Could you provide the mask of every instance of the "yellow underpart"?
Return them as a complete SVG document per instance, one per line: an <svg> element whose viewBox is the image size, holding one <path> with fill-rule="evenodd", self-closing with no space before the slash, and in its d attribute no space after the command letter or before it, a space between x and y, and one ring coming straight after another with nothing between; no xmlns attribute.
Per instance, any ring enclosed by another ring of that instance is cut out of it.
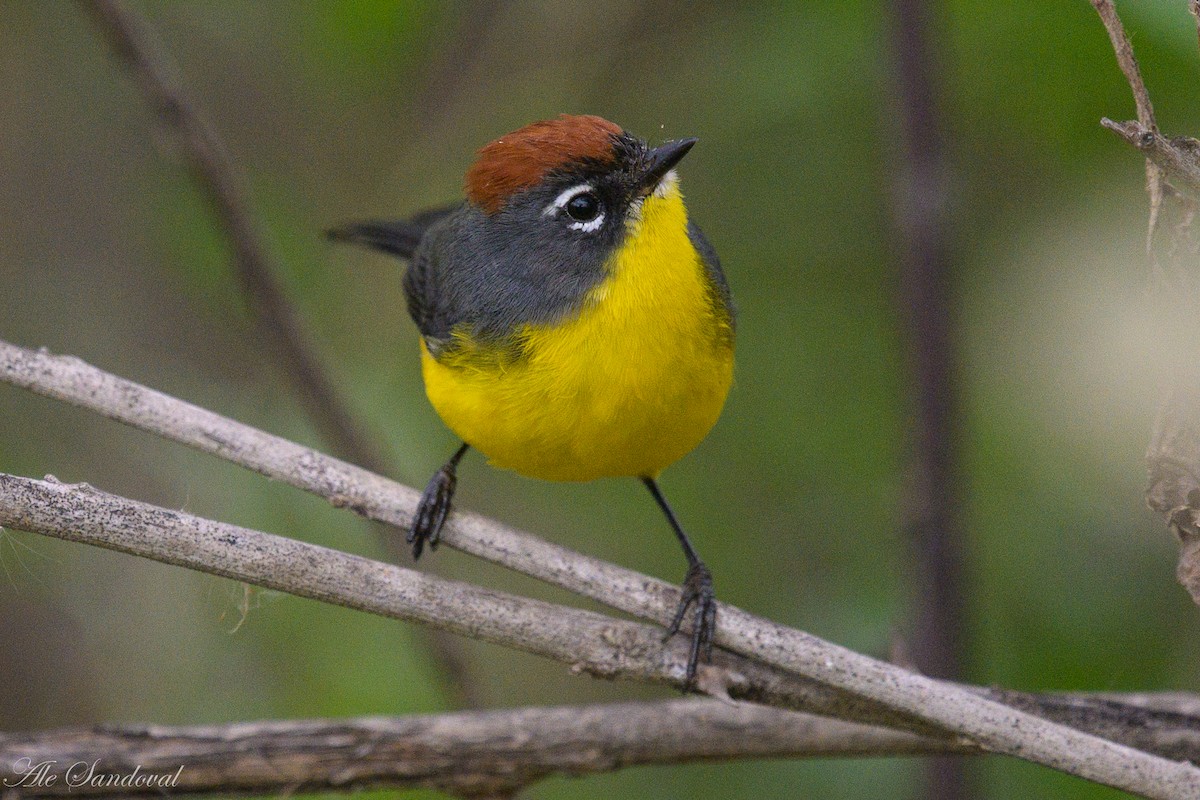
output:
<svg viewBox="0 0 1200 800"><path fill-rule="evenodd" d="M491 352L477 343L459 339L438 361L421 345L426 395L445 423L468 444L484 453L492 463L530 477L560 481L581 481L613 476L653 476L694 448L717 421L731 383L733 364L733 336L730 316L716 300L715 290L686 232L686 209L678 189L671 185L663 197L648 196L624 244L608 265L608 277L590 292L578 313L554 325L528 325L517 337L521 353Z"/></svg>

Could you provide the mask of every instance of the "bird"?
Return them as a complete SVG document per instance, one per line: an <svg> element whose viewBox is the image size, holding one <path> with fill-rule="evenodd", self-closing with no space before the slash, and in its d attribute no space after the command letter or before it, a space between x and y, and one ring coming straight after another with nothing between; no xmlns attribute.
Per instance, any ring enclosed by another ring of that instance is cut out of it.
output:
<svg viewBox="0 0 1200 800"><path fill-rule="evenodd" d="M732 384L736 311L716 251L686 210L676 167L698 140L686 137L654 146L599 115L563 115L524 126L481 147L465 175L465 200L400 219L355 222L327 231L330 239L366 246L409 261L402 283L408 311L419 332L419 354L427 399L462 443L426 485L407 536L414 558L436 547L456 490L458 465L470 448L481 452L493 466L547 481L579 482L611 477L633 477L644 483L681 545L688 563L680 599L663 641L678 634L690 608L693 614L684 688L695 688L699 660L711 661L718 608L711 576L659 486L660 472L695 448L717 422Z"/></svg>

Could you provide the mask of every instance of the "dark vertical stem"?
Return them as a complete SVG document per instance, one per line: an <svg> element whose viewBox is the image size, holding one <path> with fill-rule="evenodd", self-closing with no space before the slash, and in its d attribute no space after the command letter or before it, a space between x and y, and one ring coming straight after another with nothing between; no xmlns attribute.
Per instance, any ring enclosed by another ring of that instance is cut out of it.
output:
<svg viewBox="0 0 1200 800"><path fill-rule="evenodd" d="M317 355L299 316L277 278L278 268L262 238L243 181L217 134L211 129L177 79L155 36L140 15L121 0L83 0L83 6L91 13L117 54L130 70L146 100L153 106L164 126L176 136L197 188L203 193L230 245L236 278L247 301L261 343L289 382L323 440L339 455L371 471L384 474L386 462L373 440L345 401ZM457 706L477 707L480 702L466 674L465 659L458 641L441 632L431 632L426 639ZM379 534L391 552L403 552L389 531L379 528Z"/></svg>
<svg viewBox="0 0 1200 800"><path fill-rule="evenodd" d="M321 436L342 456L376 473L384 470L385 462L344 402L316 354L296 312L276 277L277 271L251 212L245 186L220 140L193 105L174 75L153 34L134 10L118 0L93 0L84 3L108 38L116 53L126 62L146 99L156 109L163 124L177 137L195 183L204 194L231 248L235 275L248 302L259 339L290 382Z"/></svg>
<svg viewBox="0 0 1200 800"><path fill-rule="evenodd" d="M930 21L932 4L923 0L891 0L889 27L900 156L892 208L906 343L912 378L911 395L913 412L912 447L905 526L910 548L912 606L908 650L917 670L941 678L961 678L965 640L964 621L962 530L959 512L956 412L956 376L951 295L951 259L947 213L947 161L939 106L937 64ZM939 758L930 761L926 796L942 800L969 795L961 759Z"/></svg>

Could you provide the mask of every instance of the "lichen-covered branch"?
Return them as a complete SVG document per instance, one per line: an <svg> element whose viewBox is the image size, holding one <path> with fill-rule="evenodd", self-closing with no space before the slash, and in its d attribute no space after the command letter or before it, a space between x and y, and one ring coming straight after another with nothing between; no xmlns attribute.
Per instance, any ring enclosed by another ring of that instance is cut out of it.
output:
<svg viewBox="0 0 1200 800"><path fill-rule="evenodd" d="M436 788L463 797L506 795L549 775L582 775L640 765L771 757L906 755L930 752L979 752L966 743L929 739L914 734L760 706L699 699L680 699L658 702L520 709L398 717L248 722L206 726L110 726L56 730L28 734L0 733L0 787L8 786L14 800L61 797L99 798L292 793L377 788ZM141 786L112 786L83 776L129 776L136 765L145 779ZM28 773L47 761L58 779L48 786ZM169 792L157 784L170 780Z"/></svg>
<svg viewBox="0 0 1200 800"><path fill-rule="evenodd" d="M961 740L932 739L905 732L743 703L734 704L704 699L675 700L392 717L244 722L199 726L109 725L20 733L0 733L0 782L10 800L74 796L89 799L171 795L245 795L389 788L435 788L461 797L505 796L550 775L581 775L629 767L731 759L929 755L934 753L975 754L982 751ZM1200 754L1200 698L1194 695L1106 696L1009 695L1008 699L1106 725L1116 734L1136 735L1142 746L1173 758L1195 760Z"/></svg>

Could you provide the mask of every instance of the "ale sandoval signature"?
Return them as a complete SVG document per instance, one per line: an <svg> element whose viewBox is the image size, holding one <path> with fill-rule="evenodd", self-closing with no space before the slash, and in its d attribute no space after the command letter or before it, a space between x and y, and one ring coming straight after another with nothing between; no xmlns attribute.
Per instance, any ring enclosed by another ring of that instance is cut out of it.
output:
<svg viewBox="0 0 1200 800"><path fill-rule="evenodd" d="M139 764L130 772L105 772L99 769L99 760L74 762L63 768L57 760L46 760L34 763L31 758L25 757L14 762L11 773L0 782L3 787L10 789L28 788L63 787L69 790L91 788L134 788L147 787L176 788L184 768L182 765L172 773L144 772Z"/></svg>

